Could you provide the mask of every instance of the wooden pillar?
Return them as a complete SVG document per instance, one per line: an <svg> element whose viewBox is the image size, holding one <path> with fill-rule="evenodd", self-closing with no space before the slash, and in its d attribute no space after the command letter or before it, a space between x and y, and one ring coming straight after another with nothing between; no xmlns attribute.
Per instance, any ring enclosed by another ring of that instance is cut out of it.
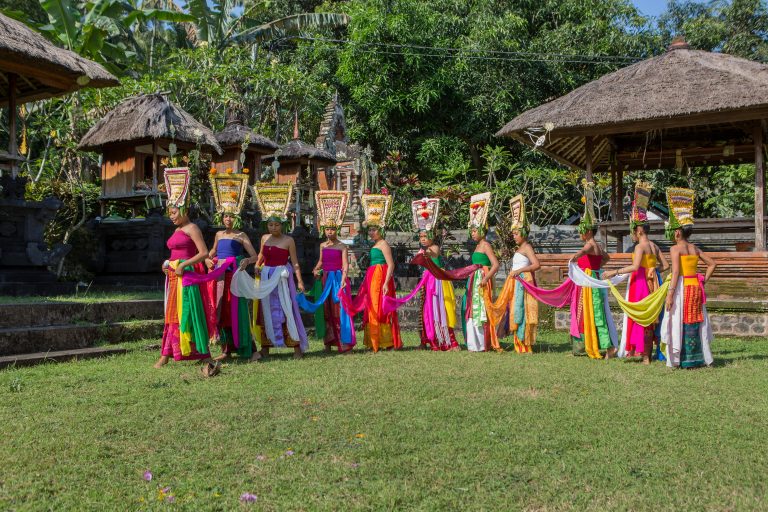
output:
<svg viewBox="0 0 768 512"><path fill-rule="evenodd" d="M753 136L755 156L755 250L762 251L766 250L765 229L765 176L763 146L763 132L762 125L759 121L754 127L753 132Z"/></svg>
<svg viewBox="0 0 768 512"><path fill-rule="evenodd" d="M585 175L587 182L593 182L593 138L590 136L585 136Z"/></svg>
<svg viewBox="0 0 768 512"><path fill-rule="evenodd" d="M615 215L617 208L616 209L617 201L617 183L616 176L617 170L612 168L610 175L611 175L611 180L610 203L609 208L611 216L614 220L616 219L616 215Z"/></svg>
<svg viewBox="0 0 768 512"><path fill-rule="evenodd" d="M621 162L617 160L616 167L616 173L615 177L616 181L616 201L614 207L614 221L619 221L623 220L623 201L624 197L623 180L623 170ZM620 234L617 238L617 245L616 252L620 254L623 250L623 242L624 236Z"/></svg>
<svg viewBox="0 0 768 512"><path fill-rule="evenodd" d="M152 160L153 170L153 186L152 190L156 193L158 190L159 169L158 152L158 145L157 140L153 140Z"/></svg>
<svg viewBox="0 0 768 512"><path fill-rule="evenodd" d="M17 161L15 159L18 153L17 136L17 92L16 88L17 78L16 74L10 73L8 76L9 87L8 104L9 130L9 147L8 152L11 157L10 168L11 166L11 174L14 179L18 175Z"/></svg>

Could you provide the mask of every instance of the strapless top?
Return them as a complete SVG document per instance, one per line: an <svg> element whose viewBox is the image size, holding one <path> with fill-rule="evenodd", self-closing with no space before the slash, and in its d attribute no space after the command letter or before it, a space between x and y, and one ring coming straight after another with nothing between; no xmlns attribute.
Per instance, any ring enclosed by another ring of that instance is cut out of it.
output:
<svg viewBox="0 0 768 512"><path fill-rule="evenodd" d="M589 269L594 270L598 270L601 268L603 257L602 255L592 255L588 254L580 257L577 261L578 266L583 270Z"/></svg>
<svg viewBox="0 0 768 512"><path fill-rule="evenodd" d="M530 261L523 253L515 252L513 256L512 263L512 271L517 270L525 267L530 265Z"/></svg>
<svg viewBox="0 0 768 512"><path fill-rule="evenodd" d="M698 255L681 255L681 271L684 278L684 285L699 285L699 281L697 275L697 268L699 259Z"/></svg>
<svg viewBox="0 0 768 512"><path fill-rule="evenodd" d="M167 241L167 246L171 252L170 259L171 261L180 259L185 260L192 258L197 254L197 248L191 237L182 230L176 230Z"/></svg>
<svg viewBox="0 0 768 512"><path fill-rule="evenodd" d="M382 265L386 264L386 259L383 253L380 249L373 247L370 251L370 265Z"/></svg>
<svg viewBox="0 0 768 512"><path fill-rule="evenodd" d="M264 265L272 267L283 266L288 263L289 255L289 250L274 246L266 245L261 249L264 256Z"/></svg>
<svg viewBox="0 0 768 512"><path fill-rule="evenodd" d="M327 247L322 249L322 270L328 272L342 270L342 250Z"/></svg>
<svg viewBox="0 0 768 512"><path fill-rule="evenodd" d="M236 257L240 256L243 252L243 247L242 243L233 239L229 239L223 238L218 241L217 248L217 255L219 259L230 257Z"/></svg>
<svg viewBox="0 0 768 512"><path fill-rule="evenodd" d="M644 254L641 260L641 267L648 269L656 268L657 264L657 260L655 254Z"/></svg>
<svg viewBox="0 0 768 512"><path fill-rule="evenodd" d="M481 252L473 252L471 258L472 264L479 264L487 267L491 267L491 262L489 257L485 253Z"/></svg>

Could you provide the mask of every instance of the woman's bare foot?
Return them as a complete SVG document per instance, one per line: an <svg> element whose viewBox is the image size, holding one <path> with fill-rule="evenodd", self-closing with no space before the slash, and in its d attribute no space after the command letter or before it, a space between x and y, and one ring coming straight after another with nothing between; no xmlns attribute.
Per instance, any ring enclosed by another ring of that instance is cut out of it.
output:
<svg viewBox="0 0 768 512"><path fill-rule="evenodd" d="M643 355L642 363L645 365L650 365L651 363L650 357L644 356Z"/></svg>
<svg viewBox="0 0 768 512"><path fill-rule="evenodd" d="M254 351L250 359L250 362L256 362L261 360L262 358L262 356L260 352L256 351Z"/></svg>
<svg viewBox="0 0 768 512"><path fill-rule="evenodd" d="M294 359L300 359L303 357L303 353L301 351L300 347L295 347L294 350L294 356L293 354Z"/></svg>
<svg viewBox="0 0 768 512"><path fill-rule="evenodd" d="M161 356L159 360L155 363L154 368L158 369L165 365L169 362L169 357L167 356Z"/></svg>
<svg viewBox="0 0 768 512"><path fill-rule="evenodd" d="M605 359L611 359L616 357L617 353L617 349L614 347L607 349L605 356Z"/></svg>
<svg viewBox="0 0 768 512"><path fill-rule="evenodd" d="M330 353L332 352L332 348L331 345L324 345L324 352L326 353Z"/></svg>
<svg viewBox="0 0 768 512"><path fill-rule="evenodd" d="M260 351L260 354L262 358L269 356L269 347L262 347Z"/></svg>

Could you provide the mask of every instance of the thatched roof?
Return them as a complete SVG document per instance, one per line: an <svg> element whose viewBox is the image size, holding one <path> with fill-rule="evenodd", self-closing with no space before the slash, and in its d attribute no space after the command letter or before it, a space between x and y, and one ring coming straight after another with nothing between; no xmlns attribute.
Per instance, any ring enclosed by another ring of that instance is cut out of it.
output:
<svg viewBox="0 0 768 512"><path fill-rule="evenodd" d="M624 149L645 150L632 145L637 141L619 139L628 134L637 134L636 140L646 139L649 132L663 130L679 130L672 135L679 138L714 139L713 132L720 133L726 124L733 130L732 123L768 118L768 65L724 54L692 50L684 42L673 44L666 53L628 66L580 87L562 97L520 114L501 129L496 135L512 137L528 145L544 142L540 149L562 163L572 167L585 168L585 136L595 136L593 156L595 170L606 170L611 149L620 153ZM740 145L739 135L734 135L733 144ZM698 134L691 134L692 127L698 127ZM671 147L662 142L662 150Z"/></svg>
<svg viewBox="0 0 768 512"><path fill-rule="evenodd" d="M171 102L162 94L156 93L128 98L118 105L91 128L81 140L78 149L87 150L95 150L109 144L124 142L173 138L178 143L197 144L198 142L205 148L210 148L221 154L221 149L212 131L193 118L190 114ZM176 129L172 137L170 130L171 124Z"/></svg>
<svg viewBox="0 0 768 512"><path fill-rule="evenodd" d="M105 87L119 85L118 80L100 65L84 58L73 52L54 45L23 23L0 14L0 74L3 78L2 83L8 84L8 74L18 74L17 87L17 101L22 102L37 100L68 93L86 87ZM8 85L2 85L0 89L0 104L8 104Z"/></svg>
<svg viewBox="0 0 768 512"><path fill-rule="evenodd" d="M227 125L224 130L215 134L216 139L222 148L235 146L239 146L244 142L247 135L250 135L249 140L249 148L269 153L279 148L278 144L238 122L227 123Z"/></svg>
<svg viewBox="0 0 768 512"><path fill-rule="evenodd" d="M273 161L276 157L278 161L300 160L304 159L331 164L335 164L337 162L334 156L330 153L322 149L317 148L298 139L294 139L283 146L273 155L267 156L262 160L269 161Z"/></svg>

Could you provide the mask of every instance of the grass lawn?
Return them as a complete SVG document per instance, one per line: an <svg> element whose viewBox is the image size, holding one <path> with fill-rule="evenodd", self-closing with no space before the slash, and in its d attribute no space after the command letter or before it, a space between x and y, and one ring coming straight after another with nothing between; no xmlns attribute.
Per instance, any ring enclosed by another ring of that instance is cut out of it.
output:
<svg viewBox="0 0 768 512"><path fill-rule="evenodd" d="M57 296L4 296L0 295L0 304L38 303L73 302L90 303L113 302L121 302L135 300L163 300L163 291L154 292L148 291L108 292L94 291L96 292L83 292L76 294Z"/></svg>
<svg viewBox="0 0 768 512"><path fill-rule="evenodd" d="M768 502L768 340L719 339L715 344L716 368L691 371L669 371L659 362L648 368L631 361L595 361L571 356L565 333L541 333L538 353L528 356L505 354L436 353L407 350L395 353L324 356L316 342L306 359L295 362L287 352L260 364L228 364L216 379L203 380L194 364L172 363L159 371L151 368L159 353L144 350L148 340L128 344L134 351L114 358L1 371L0 510L405 510L763 510ZM256 503L240 503L243 492L258 496ZM154 477L148 483L143 476L148 469Z"/></svg>

